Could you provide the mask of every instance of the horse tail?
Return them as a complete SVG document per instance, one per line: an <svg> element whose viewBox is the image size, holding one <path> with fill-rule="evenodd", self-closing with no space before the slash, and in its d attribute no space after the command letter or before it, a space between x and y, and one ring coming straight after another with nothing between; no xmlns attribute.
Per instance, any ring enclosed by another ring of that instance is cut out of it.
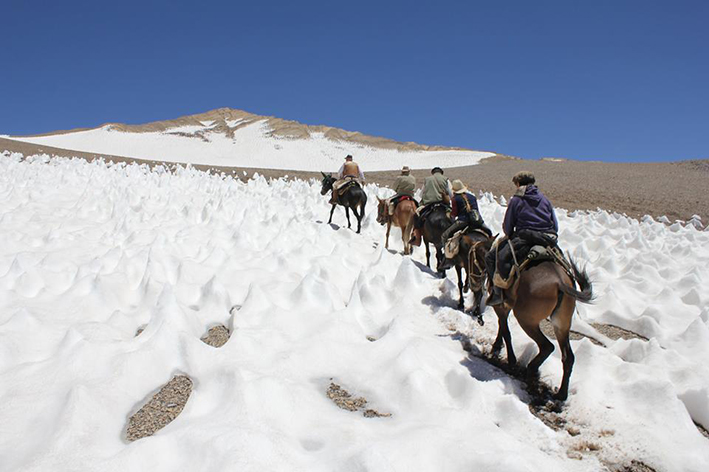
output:
<svg viewBox="0 0 709 472"><path fill-rule="evenodd" d="M569 286L563 283L560 284L560 291L572 297L578 301L584 303L590 303L595 298L593 292L592 284L585 268L584 269L580 269L574 260L569 256L569 262L573 273L574 279L579 286L579 291L573 286Z"/></svg>

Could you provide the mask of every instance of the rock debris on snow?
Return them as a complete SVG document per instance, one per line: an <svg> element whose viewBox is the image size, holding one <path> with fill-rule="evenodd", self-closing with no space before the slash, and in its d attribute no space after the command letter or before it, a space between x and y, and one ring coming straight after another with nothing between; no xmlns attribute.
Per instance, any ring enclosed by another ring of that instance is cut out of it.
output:
<svg viewBox="0 0 709 472"><path fill-rule="evenodd" d="M130 442L152 435L174 420L183 410L192 392L193 382L187 375L176 375L168 382L143 406L133 415L129 418L126 430L126 439Z"/></svg>
<svg viewBox="0 0 709 472"><path fill-rule="evenodd" d="M218 348L223 346L229 340L230 336L230 332L225 326L221 325L217 325L209 329L208 333L200 339L205 343L213 347Z"/></svg>
<svg viewBox="0 0 709 472"><path fill-rule="evenodd" d="M346 390L339 385L331 381L327 391L327 396L340 408L345 410L354 412L363 409L368 403L366 399L362 397L354 397ZM365 409L362 415L368 418L379 417L390 417L391 413L381 413L373 409Z"/></svg>

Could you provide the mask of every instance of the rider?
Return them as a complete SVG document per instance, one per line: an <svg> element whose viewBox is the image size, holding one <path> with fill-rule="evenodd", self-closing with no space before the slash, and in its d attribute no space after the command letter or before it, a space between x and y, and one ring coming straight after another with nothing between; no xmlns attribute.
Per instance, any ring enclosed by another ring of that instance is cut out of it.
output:
<svg viewBox="0 0 709 472"><path fill-rule="evenodd" d="M452 183L453 196L451 200L452 208L451 216L454 220L453 224L442 233L442 243L444 247L448 239L458 231L470 227L483 229L491 237L491 231L485 225L479 210L476 197L465 187L461 180L456 179ZM438 270L446 270L453 266L454 260L446 258Z"/></svg>
<svg viewBox="0 0 709 472"><path fill-rule="evenodd" d="M504 220L503 229L507 239L502 241L497 249L493 248L486 256L486 266L490 282L492 282L496 268L496 262L499 264L500 275L507 279L515 259L520 260L526 258L530 248L535 245L553 247L557 244L558 222L553 207L550 202L535 185L535 177L531 172L523 171L516 173L512 180L517 187L515 194L509 201ZM490 306L502 304L502 290L493 284L493 292L486 304ZM499 261L496 260L496 252L499 252ZM513 247L515 254L510 250L510 243Z"/></svg>
<svg viewBox="0 0 709 472"><path fill-rule="evenodd" d="M395 181L394 188L396 194L387 201L389 215L393 215L396 206L403 197L409 197L415 202L413 198L416 184L416 180L414 176L410 175L410 168L407 166L403 166L400 177L399 175Z"/></svg>
<svg viewBox="0 0 709 472"><path fill-rule="evenodd" d="M448 204L450 200L449 180L444 176L443 170L439 167L434 167L431 171L431 175L425 179L423 189L421 202L416 212L414 223L414 229L411 239L411 243L415 245L420 245L421 230L427 210L435 204L440 203Z"/></svg>
<svg viewBox="0 0 709 472"><path fill-rule="evenodd" d="M330 204L337 204L338 191L343 185L352 181L364 182L365 178L363 173L358 164L353 161L352 155L347 155L344 162L338 171L338 180L334 182Z"/></svg>

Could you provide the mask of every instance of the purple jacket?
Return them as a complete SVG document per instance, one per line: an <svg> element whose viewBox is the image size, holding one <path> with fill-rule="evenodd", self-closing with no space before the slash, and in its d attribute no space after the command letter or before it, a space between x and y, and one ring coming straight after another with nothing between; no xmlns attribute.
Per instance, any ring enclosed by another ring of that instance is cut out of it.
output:
<svg viewBox="0 0 709 472"><path fill-rule="evenodd" d="M558 222L553 208L550 202L539 190L535 185L527 185L524 195L515 195L510 199L505 216L503 226L504 233L509 237L513 236L515 232L524 229L529 229L537 231L558 233Z"/></svg>

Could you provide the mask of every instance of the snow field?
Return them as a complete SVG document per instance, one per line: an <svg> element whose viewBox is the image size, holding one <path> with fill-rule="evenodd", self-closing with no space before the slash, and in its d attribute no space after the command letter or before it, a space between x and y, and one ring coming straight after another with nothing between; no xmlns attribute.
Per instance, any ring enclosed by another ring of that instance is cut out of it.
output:
<svg viewBox="0 0 709 472"><path fill-rule="evenodd" d="M236 130L232 139L222 133L210 130L214 122L201 122L205 126L194 125L175 127L162 132L130 133L112 129L110 125L90 130L38 137L12 137L14 140L80 151L170 162L269 169L282 169L332 172L338 170L346 154L352 154L367 172L398 169L407 164L413 169L429 168L438 165L445 167L466 166L476 164L483 158L493 156L491 152L467 151L402 151L374 148L355 143L328 140L322 133L314 133L310 139L290 139L271 136L271 130L266 121L262 120ZM231 126L239 125L239 120L227 123ZM198 134L194 136L181 136L176 133Z"/></svg>
<svg viewBox="0 0 709 472"><path fill-rule="evenodd" d="M389 191L368 185L369 202L361 236L346 229L344 211L337 209L332 226L326 224L329 208L317 182L253 179L245 183L184 168L173 173L141 166L5 155L0 158L0 425L0 462L6 470L509 470L600 470L604 459L621 464L637 458L660 470L706 470L709 465L709 443L691 421L709 426L709 312L706 292L709 232L648 221L642 223L602 211L587 213L558 210L561 244L590 269L598 298L596 305L578 307L574 330L593 333L591 322L615 324L652 338L610 341L606 349L585 340L571 342L577 357L568 401L562 416L581 430L579 437L550 429L529 412L521 383L461 349L454 330L470 335L481 350L497 332L494 312L487 310L482 328L454 308L455 279L438 280L423 267L424 251L419 247L412 258L402 256L398 229L391 232L391 252L383 249L384 228L375 222L376 197ZM127 417L175 373L187 373L195 383L193 392L181 416L155 435L127 444L122 437ZM337 408L325 394L331 379L391 418L369 418ZM224 324L234 331L226 345L216 350L199 340L214 324ZM512 320L514 346L522 364L531 359L537 348ZM505 209L487 194L479 200L484 218L498 230ZM542 367L543 382L558 387L561 369L558 349ZM574 461L566 454L587 440L597 443L601 450Z"/></svg>

